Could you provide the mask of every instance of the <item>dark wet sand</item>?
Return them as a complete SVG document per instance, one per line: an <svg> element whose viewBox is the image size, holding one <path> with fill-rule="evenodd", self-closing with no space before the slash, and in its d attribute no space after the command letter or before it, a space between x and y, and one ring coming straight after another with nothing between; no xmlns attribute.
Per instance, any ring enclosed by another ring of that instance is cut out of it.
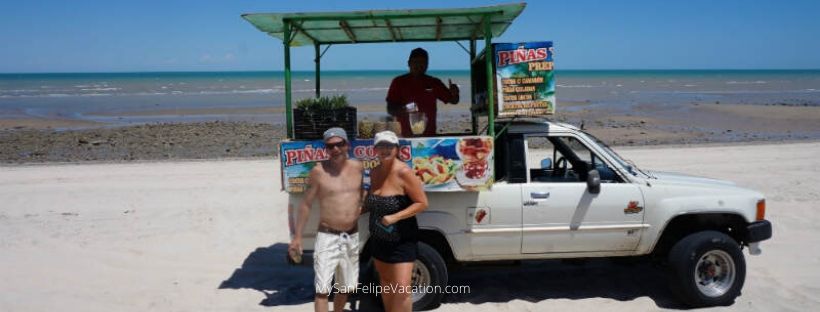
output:
<svg viewBox="0 0 820 312"><path fill-rule="evenodd" d="M24 163L98 161L126 162L140 160L199 159L250 157L277 157L277 142L285 136L282 123L227 122L221 121L205 122L148 124L113 127L83 120L47 119L0 119L0 164ZM586 103L561 103L565 109L551 119L582 127L612 146L725 143L820 141L820 106L748 105L693 103L686 107L665 107L661 105L649 105L630 112L620 110L586 107ZM122 116L261 114L281 119L281 109L267 108L249 109L173 110L126 113ZM455 106L445 106L440 111L439 130L447 133L462 132L470 128L469 113ZM378 118L380 111L376 105L359 110L372 118Z"/></svg>

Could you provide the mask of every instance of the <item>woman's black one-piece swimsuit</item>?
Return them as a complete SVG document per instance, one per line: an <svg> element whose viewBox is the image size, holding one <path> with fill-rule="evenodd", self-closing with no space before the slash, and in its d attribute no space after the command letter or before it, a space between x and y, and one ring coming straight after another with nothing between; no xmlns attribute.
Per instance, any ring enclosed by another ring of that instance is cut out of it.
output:
<svg viewBox="0 0 820 312"><path fill-rule="evenodd" d="M416 260L418 252L418 224L415 216L410 218L404 219L388 227L383 226L380 222L383 216L393 214L406 208L412 204L412 200L406 195L382 196L371 194L365 199L365 205L370 212L369 226L370 238L370 251L372 256L381 261L389 263L414 262Z"/></svg>

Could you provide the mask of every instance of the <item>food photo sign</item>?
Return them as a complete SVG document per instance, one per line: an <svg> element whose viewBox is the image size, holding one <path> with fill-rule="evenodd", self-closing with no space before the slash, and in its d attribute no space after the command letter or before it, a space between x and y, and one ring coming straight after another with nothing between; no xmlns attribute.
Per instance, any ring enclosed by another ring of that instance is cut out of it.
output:
<svg viewBox="0 0 820 312"><path fill-rule="evenodd" d="M448 137L401 139L398 157L408 165L422 182L426 191L477 191L489 189L493 182L493 138L486 136L468 136L464 137ZM329 156L322 141L294 141L281 143L280 149L283 189L293 193L303 192L307 189L309 172L317 162L327 160ZM372 140L353 140L349 150L350 156L363 162L365 170L364 185L369 188L369 171L380 163Z"/></svg>
<svg viewBox="0 0 820 312"><path fill-rule="evenodd" d="M498 117L535 117L553 115L556 107L555 94L555 80L553 66L553 45L551 41L544 42L504 43L493 44L494 52L496 79L496 86L500 89L497 93L498 111Z"/></svg>

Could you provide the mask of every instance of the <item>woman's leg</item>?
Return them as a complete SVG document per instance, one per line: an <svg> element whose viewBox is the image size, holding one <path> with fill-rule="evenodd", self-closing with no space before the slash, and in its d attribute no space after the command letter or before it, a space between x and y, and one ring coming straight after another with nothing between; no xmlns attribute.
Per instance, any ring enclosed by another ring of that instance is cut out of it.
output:
<svg viewBox="0 0 820 312"><path fill-rule="evenodd" d="M394 283L398 284L403 290L395 295L393 298L392 307L391 311L404 311L408 312L412 311L412 295L411 293L412 271L414 267L414 262L405 262L401 263L391 264L393 273Z"/></svg>
<svg viewBox="0 0 820 312"><path fill-rule="evenodd" d="M381 261L377 259L374 259L374 263L377 273L378 271L380 285L382 286L382 290L381 294L384 307L386 311L392 311L392 305L394 294L390 292L391 288L390 284L393 283L392 278L392 273L389 267L390 264Z"/></svg>
<svg viewBox="0 0 820 312"><path fill-rule="evenodd" d="M374 260L376 268L379 273L381 284L385 290L382 294L385 310L389 312L406 311L408 312L412 310L411 289L412 273L414 262L396 263L386 263L378 260Z"/></svg>

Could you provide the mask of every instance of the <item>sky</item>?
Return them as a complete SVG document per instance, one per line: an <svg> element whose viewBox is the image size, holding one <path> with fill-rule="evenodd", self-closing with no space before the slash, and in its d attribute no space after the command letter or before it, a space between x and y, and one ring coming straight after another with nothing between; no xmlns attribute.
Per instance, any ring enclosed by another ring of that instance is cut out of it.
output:
<svg viewBox="0 0 820 312"><path fill-rule="evenodd" d="M228 71L263 70L283 70L283 42L259 31L239 16L243 13L341 11L378 9L449 8L482 6L505 3L511 1L309 1L260 1L114 0L98 1L32 0L24 1L0 0L0 73L57 72ZM820 69L820 1L783 0L779 1L733 0L644 1L630 0L608 1L575 0L571 1L531 1L523 12L496 42L553 41L556 50L555 65L558 69ZM407 56L412 48L422 47L430 51L430 70L468 69L467 54L453 42L419 43L338 45L331 47L322 60L322 70L405 69ZM313 47L293 48L293 69L298 70L313 70Z"/></svg>

